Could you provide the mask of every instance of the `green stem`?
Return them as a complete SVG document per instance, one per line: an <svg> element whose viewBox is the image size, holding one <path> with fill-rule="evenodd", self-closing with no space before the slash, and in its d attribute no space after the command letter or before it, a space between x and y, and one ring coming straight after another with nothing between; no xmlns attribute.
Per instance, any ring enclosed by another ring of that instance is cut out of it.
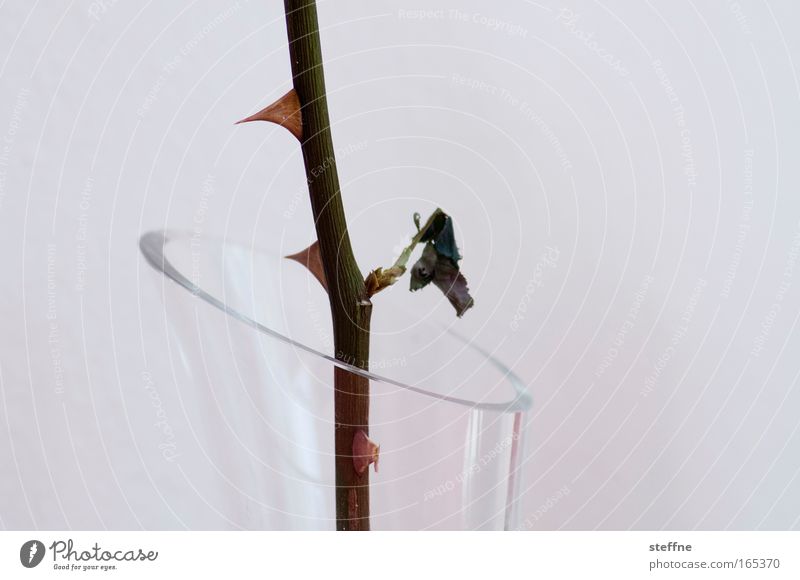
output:
<svg viewBox="0 0 800 580"><path fill-rule="evenodd" d="M327 282L333 326L336 359L368 371L371 306L363 277L352 252L341 195L329 121L316 4L315 0L284 0L294 88L300 101L302 122L302 149L312 208L322 260ZM336 500L337 530L369 530L369 470L360 475L356 473L353 461L353 441L357 430L369 431L369 380L337 367L334 373Z"/></svg>

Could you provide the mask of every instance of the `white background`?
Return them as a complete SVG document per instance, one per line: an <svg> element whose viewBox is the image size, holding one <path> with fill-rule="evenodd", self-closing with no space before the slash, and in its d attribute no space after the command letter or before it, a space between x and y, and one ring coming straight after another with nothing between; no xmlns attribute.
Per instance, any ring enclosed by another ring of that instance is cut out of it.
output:
<svg viewBox="0 0 800 580"><path fill-rule="evenodd" d="M448 4L326 0L319 4L334 140L340 150L339 169L357 257L364 268L383 264L409 233L411 212L434 203L453 214L477 306L458 324L488 345L503 343L501 356L526 381L536 400L527 447L522 517L531 529L796 528L800 517L798 352L800 205L797 7L790 2L460 2L457 15ZM298 147L289 134L276 127L231 125L287 91L291 83L281 1L154 3L106 0L48 4L15 0L0 5L0 332L0 526L7 528L224 528L240 526L229 491L208 465L193 465L189 480L163 459L144 372L153 378L175 429L182 430L180 403L170 398L158 293L137 250L139 234L158 227L193 228L278 250L296 251L313 232ZM432 291L414 297L398 290L388 299L427 312L442 299ZM443 11L411 18L421 8ZM199 496L192 482L212 491ZM213 194L202 196L210 175ZM559 258L543 263L548 248Z"/></svg>

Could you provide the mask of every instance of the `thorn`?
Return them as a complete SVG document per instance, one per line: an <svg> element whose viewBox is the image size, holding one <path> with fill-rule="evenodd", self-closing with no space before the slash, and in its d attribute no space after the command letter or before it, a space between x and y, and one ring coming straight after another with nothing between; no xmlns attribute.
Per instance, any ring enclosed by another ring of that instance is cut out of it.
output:
<svg viewBox="0 0 800 580"><path fill-rule="evenodd" d="M328 289L319 247L319 242L315 241L311 246L295 254L284 256L287 258L295 261L305 266L315 277L327 292Z"/></svg>
<svg viewBox="0 0 800 580"><path fill-rule="evenodd" d="M370 440L364 431L360 429L356 433L353 440L353 457L354 469L358 475L362 475L367 469L370 464L375 463L375 472L378 473L378 466L380 446Z"/></svg>
<svg viewBox="0 0 800 580"><path fill-rule="evenodd" d="M279 99L257 113L251 116L241 120L235 124L238 124L255 121L265 121L275 123L285 127L300 141L302 141L302 119L299 99L294 88Z"/></svg>

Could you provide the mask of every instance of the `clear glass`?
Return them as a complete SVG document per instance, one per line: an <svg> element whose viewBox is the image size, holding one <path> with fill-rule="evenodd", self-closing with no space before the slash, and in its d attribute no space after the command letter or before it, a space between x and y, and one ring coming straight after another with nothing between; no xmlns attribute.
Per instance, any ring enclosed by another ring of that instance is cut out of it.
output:
<svg viewBox="0 0 800 580"><path fill-rule="evenodd" d="M332 378L335 365L369 377L371 387L370 438L380 445L379 473L371 473L371 529L515 529L525 415L532 403L520 379L487 352L453 330L397 308L373 308L370 373L335 360L327 295L301 264L234 243L207 239L188 233L159 231L143 235L139 247L160 280L175 383L191 422L226 426L219 434L198 428L193 430L208 458L242 504L229 506L232 516L254 529L335 529Z"/></svg>

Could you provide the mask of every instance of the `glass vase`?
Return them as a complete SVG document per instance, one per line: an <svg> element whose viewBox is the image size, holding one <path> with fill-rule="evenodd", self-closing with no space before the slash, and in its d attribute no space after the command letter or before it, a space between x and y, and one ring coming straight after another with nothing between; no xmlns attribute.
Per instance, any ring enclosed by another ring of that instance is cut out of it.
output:
<svg viewBox="0 0 800 580"><path fill-rule="evenodd" d="M448 327L394 307L373 309L370 369L369 373L335 360L327 293L300 263L236 243L202 238L191 233L155 231L142 236L139 247L159 282L174 383L194 434L205 455L238 499L224 517L252 529L335 529L332 377L335 365L370 378L370 438L380 445L379 471L370 475L371 529L437 529L501 530L516 528L526 412L532 401L516 375L474 342Z"/></svg>

